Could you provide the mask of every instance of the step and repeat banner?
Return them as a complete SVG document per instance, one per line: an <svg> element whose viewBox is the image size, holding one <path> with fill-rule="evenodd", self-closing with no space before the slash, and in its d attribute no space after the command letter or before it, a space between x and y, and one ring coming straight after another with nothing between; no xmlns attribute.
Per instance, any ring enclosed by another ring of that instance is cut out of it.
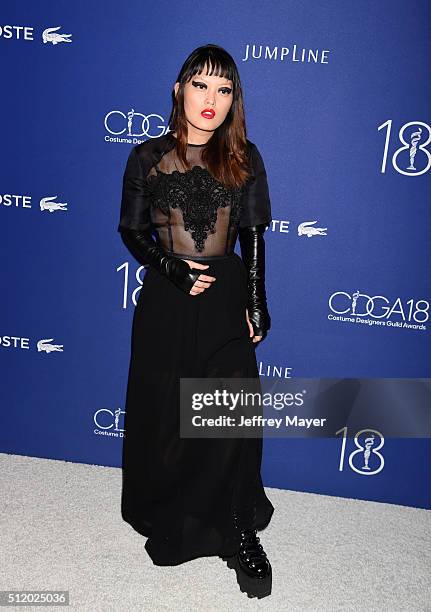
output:
<svg viewBox="0 0 431 612"><path fill-rule="evenodd" d="M132 317L145 270L126 249L117 231L123 172L132 146L167 133L173 85L182 63L193 49L208 42L223 46L236 60L244 89L248 138L259 147L267 172L274 220L266 232L267 290L272 326L267 338L255 347L262 382L298 384L297 393L302 395L308 381L335 380L325 396L326 407L343 406L348 416L371 380L378 381L379 407L397 416L396 434L390 435L374 410L364 411L363 418L342 422L325 437L314 434L305 422L288 423L301 435L269 436L264 439L263 479L265 486L431 508L429 422L430 399L431 145L429 76L431 5L426 1L330 1L218 2L200 7L187 0L152 2L133 0L98 3L54 1L3 3L0 27L0 53L2 64L2 149L0 207L2 234L2 305L0 343L2 390L0 452L120 467L124 427L124 407L130 354Z"/></svg>

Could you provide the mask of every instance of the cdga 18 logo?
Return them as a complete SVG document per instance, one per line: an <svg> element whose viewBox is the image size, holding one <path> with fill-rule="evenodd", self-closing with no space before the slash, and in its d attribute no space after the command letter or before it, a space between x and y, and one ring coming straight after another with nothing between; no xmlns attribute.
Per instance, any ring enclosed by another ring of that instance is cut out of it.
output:
<svg viewBox="0 0 431 612"><path fill-rule="evenodd" d="M362 317L370 317L376 319L389 319L396 316L400 317L404 321L422 324L428 321L429 315L429 301L422 299L409 299L404 301L400 296L391 300L382 295L369 296L358 290L351 294L344 291L338 291L333 293L329 299L329 307L334 314L341 315L350 315Z"/></svg>

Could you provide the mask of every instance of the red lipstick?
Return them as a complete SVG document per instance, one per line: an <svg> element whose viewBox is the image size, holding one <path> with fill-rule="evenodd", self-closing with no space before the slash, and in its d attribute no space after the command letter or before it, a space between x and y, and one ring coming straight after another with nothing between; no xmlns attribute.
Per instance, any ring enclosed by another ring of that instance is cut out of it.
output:
<svg viewBox="0 0 431 612"><path fill-rule="evenodd" d="M215 115L215 111L212 109L205 108L201 113L201 116L208 119L213 119Z"/></svg>

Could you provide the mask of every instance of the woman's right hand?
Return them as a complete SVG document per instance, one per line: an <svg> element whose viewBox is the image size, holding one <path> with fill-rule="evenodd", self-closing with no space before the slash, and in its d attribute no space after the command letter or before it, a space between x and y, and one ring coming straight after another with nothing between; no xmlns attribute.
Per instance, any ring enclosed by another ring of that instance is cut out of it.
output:
<svg viewBox="0 0 431 612"><path fill-rule="evenodd" d="M216 279L215 277L203 274L200 274L189 293L192 295L197 295L205 291ZM183 259L191 269L205 269L209 267L209 264L203 264L190 260Z"/></svg>

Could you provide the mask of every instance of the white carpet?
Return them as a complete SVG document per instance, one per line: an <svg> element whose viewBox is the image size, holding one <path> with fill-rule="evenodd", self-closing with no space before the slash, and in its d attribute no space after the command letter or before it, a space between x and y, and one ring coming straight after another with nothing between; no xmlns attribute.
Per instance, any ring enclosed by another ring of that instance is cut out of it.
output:
<svg viewBox="0 0 431 612"><path fill-rule="evenodd" d="M70 590L70 607L25 607L26 610L141 611L240 611L244 610L309 611L431 611L431 511L408 507L275 489L266 489L275 509L270 526L259 534L273 568L273 594L261 600L250 599L239 590L234 572L218 557L200 558L175 567L154 567L144 548L145 540L120 518L121 472L120 468L110 468L13 455L0 454L1 502L1 567L0 590L49 589Z"/></svg>

